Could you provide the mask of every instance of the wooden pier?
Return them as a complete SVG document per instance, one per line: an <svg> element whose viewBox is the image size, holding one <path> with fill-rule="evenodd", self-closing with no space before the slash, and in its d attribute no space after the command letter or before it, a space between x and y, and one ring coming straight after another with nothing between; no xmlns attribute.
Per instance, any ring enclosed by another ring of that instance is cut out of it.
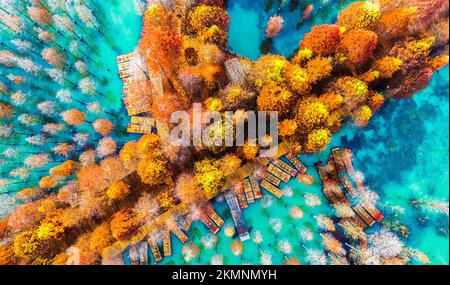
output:
<svg viewBox="0 0 450 285"><path fill-rule="evenodd" d="M265 180L269 181L272 184L276 187L278 187L280 184L281 182L282 181L270 173L267 173L266 177L265 175Z"/></svg>

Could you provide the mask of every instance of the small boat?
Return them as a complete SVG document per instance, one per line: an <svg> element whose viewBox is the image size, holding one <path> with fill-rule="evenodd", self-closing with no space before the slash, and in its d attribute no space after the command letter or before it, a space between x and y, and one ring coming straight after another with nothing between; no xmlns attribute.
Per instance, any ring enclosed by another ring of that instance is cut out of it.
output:
<svg viewBox="0 0 450 285"><path fill-rule="evenodd" d="M255 202L253 191L250 183L249 179L244 179L244 190L246 198L248 204L251 204Z"/></svg>
<svg viewBox="0 0 450 285"><path fill-rule="evenodd" d="M314 6L311 4L309 4L304 10L303 12L302 19L305 20L309 19L313 10L314 10Z"/></svg>
<svg viewBox="0 0 450 285"><path fill-rule="evenodd" d="M234 222L239 236L242 242L250 239L250 237L248 229L242 212L240 207L236 196L234 192L229 190L230 191L225 192L225 197L228 205Z"/></svg>
<svg viewBox="0 0 450 285"><path fill-rule="evenodd" d="M297 168L300 173L301 174L305 174L307 170L307 169L301 161L295 155L291 154L287 154L286 157L289 161L290 162Z"/></svg>
<svg viewBox="0 0 450 285"><path fill-rule="evenodd" d="M281 190L274 186L266 180L263 180L260 185L263 188L269 192L273 195L278 198L281 198L283 194L283 192Z"/></svg>
<svg viewBox="0 0 450 285"><path fill-rule="evenodd" d="M139 261L140 265L148 265L148 243L146 242L142 242L140 243L139 254Z"/></svg>
<svg viewBox="0 0 450 285"><path fill-rule="evenodd" d="M248 208L248 206L244 191L243 187L236 187L235 189L234 187L234 192L237 198L239 205L240 209L243 209L241 210Z"/></svg>
<svg viewBox="0 0 450 285"><path fill-rule="evenodd" d="M273 175L286 183L290 180L291 177L292 176L287 173L283 171L279 168L274 165L275 164L270 164L268 167L268 171Z"/></svg>
<svg viewBox="0 0 450 285"><path fill-rule="evenodd" d="M224 225L224 221L223 220L217 213L214 209L212 205L208 203L204 208L205 213L213 220L216 225L220 227Z"/></svg>
<svg viewBox="0 0 450 285"><path fill-rule="evenodd" d="M252 187L253 191L253 192L255 199L259 199L262 198L262 193L256 176L254 175L253 175L249 177L250 183Z"/></svg>
<svg viewBox="0 0 450 285"><path fill-rule="evenodd" d="M218 233L220 230L220 229L210 218L202 209L200 212L200 220L214 235Z"/></svg>
<svg viewBox="0 0 450 285"><path fill-rule="evenodd" d="M275 159L277 160L272 161L272 163L285 172L294 177L298 174L298 171L283 161L279 159Z"/></svg>
<svg viewBox="0 0 450 285"><path fill-rule="evenodd" d="M168 231L164 233L163 244L163 252L165 257L173 255L172 254L172 246L171 242L170 231Z"/></svg>
<svg viewBox="0 0 450 285"><path fill-rule="evenodd" d="M361 205L356 205L353 209L364 221L369 227L373 226L375 224L375 220L367 213Z"/></svg>
<svg viewBox="0 0 450 285"><path fill-rule="evenodd" d="M270 173L267 173L266 177L265 175L265 180L269 181L272 184L276 187L278 187L280 184L281 182L282 181Z"/></svg>
<svg viewBox="0 0 450 285"><path fill-rule="evenodd" d="M380 222L384 217L382 213L371 203L367 201L361 204L364 209L378 222Z"/></svg>
<svg viewBox="0 0 450 285"><path fill-rule="evenodd" d="M163 258L159 248L157 244L156 243L152 243L149 239L148 242L150 246L151 251L155 261L155 263L160 262Z"/></svg>

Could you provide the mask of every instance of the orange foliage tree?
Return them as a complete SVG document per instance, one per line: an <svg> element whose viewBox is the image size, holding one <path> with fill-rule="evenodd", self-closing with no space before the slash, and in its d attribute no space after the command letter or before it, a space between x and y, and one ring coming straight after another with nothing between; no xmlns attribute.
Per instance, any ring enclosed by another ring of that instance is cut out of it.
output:
<svg viewBox="0 0 450 285"><path fill-rule="evenodd" d="M144 15L144 25L141 39L139 43L139 48L145 57L147 65L152 72L161 72L161 67L166 74L170 77L178 61L181 54L182 36L177 32L178 22L176 16L172 11L166 11L163 6L157 5L151 5Z"/></svg>
<svg viewBox="0 0 450 285"><path fill-rule="evenodd" d="M139 226L139 224L136 219L132 212L128 210L121 210L113 215L110 225L111 233L114 238L118 240L124 240L128 238L136 231Z"/></svg>
<svg viewBox="0 0 450 285"><path fill-rule="evenodd" d="M311 31L305 35L300 43L300 48L305 48L310 50L314 53L318 55L325 55L334 54L338 45L340 41L340 30L338 25L333 25L325 24L323 25L314 26Z"/></svg>

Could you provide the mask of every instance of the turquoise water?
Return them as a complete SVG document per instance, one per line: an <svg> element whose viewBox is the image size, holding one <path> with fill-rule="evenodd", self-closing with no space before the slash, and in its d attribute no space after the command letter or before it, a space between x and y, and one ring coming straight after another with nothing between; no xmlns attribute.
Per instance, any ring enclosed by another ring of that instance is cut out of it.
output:
<svg viewBox="0 0 450 285"><path fill-rule="evenodd" d="M449 69L447 67L435 74L430 87L417 94L412 100L389 101L364 130L355 129L352 125L345 126L329 145L350 147L354 153L356 169L364 173L368 187L379 194L381 208L387 219L398 220L410 229L410 236L403 241L407 246L421 250L430 258L432 264L449 264L448 235L448 215L430 212L410 206L409 200L424 198L448 202L448 149L449 144L448 123L449 107L448 103ZM258 245L252 241L244 242L243 254L237 257L232 254L230 244L235 239L225 236L223 229L218 235L216 243L205 242L212 239L207 229L200 223L194 223L188 233L192 242L200 248L200 254L189 260L184 259L181 242L172 237L174 254L169 258L165 258L161 264L209 264L213 261L229 264L260 264L262 253L269 253L271 264L281 264L285 257L297 257L302 264L307 264L306 249L324 250L321 244L320 230L314 217L320 214L332 216L333 212L322 194L318 176L313 167L314 162L326 159L329 154L328 148L322 154L301 157L316 180L315 184L307 186L293 180L288 184L282 184L286 194L281 200L266 195L264 201L257 202L244 211L247 223L252 229L252 235L259 230L264 240ZM105 32L109 38L109 43L92 31L87 36L96 49L92 51L85 50L94 60L87 60L90 69L100 78L108 78L107 84L96 79L100 90L108 98L96 97L105 110L119 116L109 116L117 126L112 136L120 143L137 137L126 133L126 126L129 120L121 101L122 84L117 74L116 55L131 52L138 42L141 26L141 19L131 1L117 1L96 2L103 14L101 18L108 27ZM278 8L274 6L269 12L261 12L262 1L243 0L239 1L228 1L231 18L230 37L230 49L254 60L261 55L259 48L264 36L265 24ZM289 56L294 52L302 36L312 25L333 22L340 8L329 1L329 5L324 7L308 21L302 22L297 30L297 24L301 14L300 8L290 13L286 6L278 13L285 18L285 28L274 41L274 52ZM219 198L213 203L228 227L233 225L226 203ZM15 204L11 194L0 196L0 216L7 214ZM293 220L288 213L293 206L299 207L305 214L301 219ZM320 205L308 208L304 197L313 194L320 200ZM303 239L301 233L312 232L312 240ZM74 91L74 97L88 101L80 92ZM41 147L29 147L29 151L41 151ZM290 245L285 247L283 252L279 244ZM300 0L302 9L307 4ZM57 91L59 86L51 86ZM93 131L86 126L85 131ZM21 162L22 156L16 159ZM95 117L90 115L87 120ZM94 139L101 138L98 134ZM43 98L48 95L40 94Z"/></svg>

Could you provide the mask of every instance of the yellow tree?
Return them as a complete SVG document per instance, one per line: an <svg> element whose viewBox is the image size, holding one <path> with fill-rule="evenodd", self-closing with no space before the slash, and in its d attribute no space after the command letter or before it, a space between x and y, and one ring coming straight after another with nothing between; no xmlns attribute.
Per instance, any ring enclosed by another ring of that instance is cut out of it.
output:
<svg viewBox="0 0 450 285"><path fill-rule="evenodd" d="M204 160L196 162L194 166L195 170L195 176L198 182L203 188L208 198L212 198L212 197L216 196L221 189L225 182L225 178L224 173L221 167L220 161L213 159L204 159Z"/></svg>

